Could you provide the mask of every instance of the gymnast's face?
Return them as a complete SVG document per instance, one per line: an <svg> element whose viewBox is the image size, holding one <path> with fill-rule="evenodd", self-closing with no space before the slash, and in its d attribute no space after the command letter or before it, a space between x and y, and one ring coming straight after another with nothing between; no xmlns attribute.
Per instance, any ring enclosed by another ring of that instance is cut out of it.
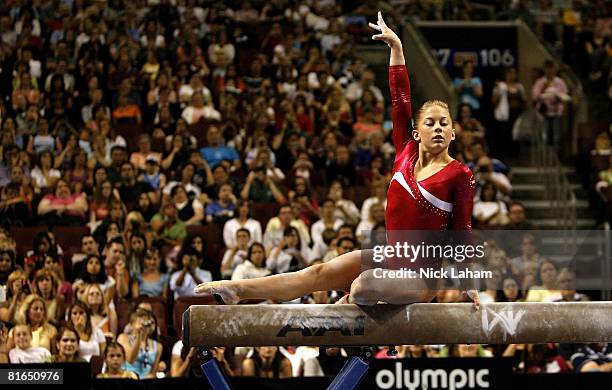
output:
<svg viewBox="0 0 612 390"><path fill-rule="evenodd" d="M450 113L444 108L437 105L429 105L419 117L416 129L412 131L414 139L420 142L420 146L427 152L434 154L438 154L442 152L447 151L451 141L455 139L455 131L453 127L453 122Z"/></svg>

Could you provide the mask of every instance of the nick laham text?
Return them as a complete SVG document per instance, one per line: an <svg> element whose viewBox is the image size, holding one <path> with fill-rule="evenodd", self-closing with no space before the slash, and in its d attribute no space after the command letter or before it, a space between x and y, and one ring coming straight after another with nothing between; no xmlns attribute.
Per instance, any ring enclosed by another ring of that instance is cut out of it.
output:
<svg viewBox="0 0 612 390"><path fill-rule="evenodd" d="M488 279L493 278L492 271L482 270L472 270L468 269L462 270L458 270L454 268L426 268L412 269L402 268L395 270L391 270L379 268L375 268L373 274L374 278L381 279L415 279L419 278L424 279Z"/></svg>

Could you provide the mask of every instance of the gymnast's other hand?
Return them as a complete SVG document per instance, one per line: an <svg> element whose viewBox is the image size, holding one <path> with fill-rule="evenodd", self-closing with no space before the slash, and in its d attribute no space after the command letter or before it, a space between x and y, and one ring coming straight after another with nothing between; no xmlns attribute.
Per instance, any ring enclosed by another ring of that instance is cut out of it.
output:
<svg viewBox="0 0 612 390"><path fill-rule="evenodd" d="M226 304L230 305L237 304L240 300L238 289L235 284L232 284L231 281L215 281L211 282L207 282L199 284L193 291L197 294L201 294L218 295L224 302Z"/></svg>
<svg viewBox="0 0 612 390"><path fill-rule="evenodd" d="M480 304L481 304L479 295L478 290L472 289L465 291L464 293L469 299L473 301L473 305L477 312L480 308Z"/></svg>
<svg viewBox="0 0 612 390"><path fill-rule="evenodd" d="M379 10L378 15L378 19L376 24L370 22L369 25L372 28L380 32L380 34L373 35L372 38L374 40L380 40L384 42L391 48L397 47L401 47L401 42L399 38L395 32L387 26L385 22L382 17L382 14Z"/></svg>

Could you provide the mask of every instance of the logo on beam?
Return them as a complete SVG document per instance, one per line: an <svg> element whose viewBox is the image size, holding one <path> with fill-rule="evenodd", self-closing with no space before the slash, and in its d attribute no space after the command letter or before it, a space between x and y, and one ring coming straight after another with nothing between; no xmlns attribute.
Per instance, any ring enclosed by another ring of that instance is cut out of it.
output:
<svg viewBox="0 0 612 390"><path fill-rule="evenodd" d="M365 333L365 316L358 316L353 319L336 316L317 316L313 317L291 319L284 325L280 329L275 337L285 337L292 332L299 332L303 337L318 336L323 336L328 332L340 332L342 336L363 336Z"/></svg>
<svg viewBox="0 0 612 390"><path fill-rule="evenodd" d="M482 326L483 330L487 335L488 338L499 323L503 331L503 340L505 341L508 335L514 336L518 325L526 310L519 310L516 314L512 312L512 307L509 306L504 308L498 313L488 308L483 307L482 312ZM488 312L493 315L493 319L489 322Z"/></svg>

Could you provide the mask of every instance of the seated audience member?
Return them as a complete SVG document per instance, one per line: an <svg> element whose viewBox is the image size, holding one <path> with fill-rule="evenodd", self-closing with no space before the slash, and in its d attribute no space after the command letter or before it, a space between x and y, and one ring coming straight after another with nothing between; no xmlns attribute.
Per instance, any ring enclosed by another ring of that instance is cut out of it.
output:
<svg viewBox="0 0 612 390"><path fill-rule="evenodd" d="M11 331L13 335L12 340L12 344L16 346L9 351L9 360L11 364L26 363L42 363L52 355L47 348L32 346L32 333L29 325L25 324L21 325L16 325Z"/></svg>
<svg viewBox="0 0 612 390"><path fill-rule="evenodd" d="M242 199L258 202L276 202L283 204L287 202L287 199L283 193L281 188L270 177L266 175L266 167L260 166L255 168L248 174L246 182L240 193Z"/></svg>
<svg viewBox="0 0 612 390"><path fill-rule="evenodd" d="M301 220L296 218L293 213L292 207L288 205L284 205L279 208L278 216L271 218L267 223L263 238L263 244L268 252L274 247L278 245L284 236L284 230L289 226L295 227L300 233L301 242L305 243L305 245L310 245L311 240L308 228Z"/></svg>
<svg viewBox="0 0 612 390"><path fill-rule="evenodd" d="M201 224L204 218L204 207L200 201L196 198L190 199L185 189L182 185L175 185L170 192L171 200L178 212L178 219L182 221L187 226Z"/></svg>
<svg viewBox="0 0 612 390"><path fill-rule="evenodd" d="M500 200L497 195L497 190L492 182L485 182L481 190L480 196L474 203L472 216L476 219L478 225L484 226L488 225L499 226L503 226L509 223L508 211L505 203Z"/></svg>
<svg viewBox="0 0 612 390"><path fill-rule="evenodd" d="M242 199L237 201L234 217L226 222L223 227L223 238L226 248L233 248L236 244L236 232L242 228L246 228L250 233L250 239L249 244L262 241L262 231L260 221L253 219L250 215L250 206L249 202Z"/></svg>
<svg viewBox="0 0 612 390"><path fill-rule="evenodd" d="M41 297L45 302L47 313L47 320L54 325L58 325L64 314L64 307L65 297L60 294L60 281L57 275L48 269L44 268L36 272L32 285L33 287L34 293Z"/></svg>
<svg viewBox="0 0 612 390"><path fill-rule="evenodd" d="M151 226L157 237L162 244L169 245L173 247L179 246L187 235L186 224L178 218L178 211L173 203L167 203L161 208L161 213L155 214L151 220Z"/></svg>
<svg viewBox="0 0 612 390"><path fill-rule="evenodd" d="M104 350L104 360L106 367L106 371L97 375L97 378L102 379L118 378L125 379L131 379L138 380L139 378L137 374L131 371L125 369L126 361L126 355L124 347L120 343L113 341L114 342L109 342Z"/></svg>
<svg viewBox="0 0 612 390"><path fill-rule="evenodd" d="M367 220L361 220L357 226L356 231L356 235L357 239L361 244L363 248L371 248L371 234L375 226L381 223L384 223L385 217L385 209L383 204L379 203L374 203L369 208L369 215Z"/></svg>
<svg viewBox="0 0 612 390"><path fill-rule="evenodd" d="M295 227L290 226L285 229L282 241L276 247L271 250L267 260L267 268L276 273L280 273L296 271L307 267L314 258L311 250L307 246L302 244L299 233Z"/></svg>
<svg viewBox="0 0 612 390"><path fill-rule="evenodd" d="M343 220L345 224L355 225L360 221L360 212L353 201L343 197L343 188L340 181L333 181L330 186L328 197L334 201L336 206L334 213L334 217Z"/></svg>
<svg viewBox="0 0 612 390"><path fill-rule="evenodd" d="M61 327L56 336L55 341L55 346L56 354L45 360L45 363L69 363L73 362L78 363L83 363L87 361L79 356L79 337L78 333L74 328L68 327Z"/></svg>
<svg viewBox="0 0 612 390"><path fill-rule="evenodd" d="M77 299L69 308L67 311L67 324L76 330L79 336L79 356L87 361L90 361L92 356L96 355L100 355L104 348L106 341L104 334L99 328L93 326L91 318L91 312L88 306L83 302Z"/></svg>
<svg viewBox="0 0 612 390"><path fill-rule="evenodd" d="M561 298L561 293L558 289L557 278L557 270L555 264L548 260L545 259L540 262L536 276L536 286L532 286L527 293L526 302L548 302Z"/></svg>
<svg viewBox="0 0 612 390"><path fill-rule="evenodd" d="M32 346L37 347L41 347L51 351L52 341L57 332L57 329L47 321L47 308L44 300L40 297L34 294L29 294L24 300L19 310L17 317L17 324L27 324L30 328Z"/></svg>
<svg viewBox="0 0 612 390"><path fill-rule="evenodd" d="M174 298L177 299L182 296L193 296L195 287L204 282L212 281L212 276L210 272L200 268L200 264L201 260L197 258L195 251L192 249L187 248L179 253L177 262L181 267L181 269L173 273L170 278L170 288L174 293Z"/></svg>
<svg viewBox="0 0 612 390"><path fill-rule="evenodd" d="M265 249L261 243L255 242L250 246L246 255L246 259L240 264L236 266L231 276L232 280L248 279L260 277L269 275L271 272L267 267Z"/></svg>
<svg viewBox="0 0 612 390"><path fill-rule="evenodd" d="M496 302L500 297L501 291L502 272L498 269L490 269L492 276L491 278L486 278L484 283L486 289L480 292L481 303L487 303Z"/></svg>
<svg viewBox="0 0 612 390"><path fill-rule="evenodd" d="M134 372L140 379L155 378L157 373L162 352L162 344L157 341L156 321L152 313L143 309L138 309L130 315L130 324L132 328L131 334L121 333L117 339L118 343L122 345L125 351L125 366L126 370Z"/></svg>
<svg viewBox="0 0 612 390"><path fill-rule="evenodd" d="M104 333L105 337L113 338L117 335L118 322L117 315L114 306L109 308L109 304L104 302L104 298L102 290L99 284L92 283L94 284L88 284L84 293L84 301L90 310L92 326L99 329Z"/></svg>
<svg viewBox="0 0 612 390"><path fill-rule="evenodd" d="M575 273L572 269L568 268L562 268L559 272L557 276L557 285L560 290L561 297L553 300L554 301L574 302L589 301L589 297L581 293L577 293L576 288L576 277Z"/></svg>
<svg viewBox="0 0 612 390"><path fill-rule="evenodd" d="M183 345L182 340L178 340L174 345L172 349L171 366L170 377L201 377L201 366L203 363L203 358L199 356L197 348L193 347L189 348ZM211 349L212 356L216 359L225 375L230 377L234 375L229 363L225 357L226 347L215 347Z"/></svg>
<svg viewBox="0 0 612 390"><path fill-rule="evenodd" d="M506 275L502 281L502 293L500 297L499 302L521 302L525 300L523 292L520 288L520 285L516 277L512 275Z"/></svg>
<svg viewBox="0 0 612 390"><path fill-rule="evenodd" d="M104 302L110 304L114 298L116 287L116 282L114 278L110 276L107 276L106 269L99 255L88 255L83 262L83 264L79 278L76 279L75 283L81 281L87 284L98 284L104 293Z"/></svg>
<svg viewBox="0 0 612 390"><path fill-rule="evenodd" d="M168 294L169 277L167 273L162 273L160 269L161 261L159 253L157 250L148 250L144 256L143 269L143 273L135 275L135 276L132 282L132 298L136 298L140 296L159 297L167 298Z"/></svg>
<svg viewBox="0 0 612 390"><path fill-rule="evenodd" d="M255 376L261 378L267 378L280 379L292 377L292 367L288 358L284 357L277 347L255 347L252 356L246 359L242 363L242 374L245 376Z"/></svg>
<svg viewBox="0 0 612 390"><path fill-rule="evenodd" d="M241 228L236 233L235 244L233 247L226 249L220 266L221 275L225 278L230 278L237 266L241 264L246 260L249 247L249 243L251 239L249 230Z"/></svg>
<svg viewBox="0 0 612 390"><path fill-rule="evenodd" d="M59 225L60 226L83 226L86 222L86 215L88 208L86 197L84 193L76 193L72 194L71 190L66 181L62 180L58 180L55 187L53 194L46 195L39 204L38 209L38 216L42 219L41 223L51 226Z"/></svg>
<svg viewBox="0 0 612 390"><path fill-rule="evenodd" d="M30 289L26 274L22 269L17 269L10 274L9 274L6 285L6 300L0 304L0 321L15 324L17 321L17 317L19 310L26 298L30 293Z"/></svg>
<svg viewBox="0 0 612 390"><path fill-rule="evenodd" d="M346 352L340 348L331 348L319 347L319 351L318 356L310 358L304 360L304 377L317 376L334 376L339 373L348 359Z"/></svg>

